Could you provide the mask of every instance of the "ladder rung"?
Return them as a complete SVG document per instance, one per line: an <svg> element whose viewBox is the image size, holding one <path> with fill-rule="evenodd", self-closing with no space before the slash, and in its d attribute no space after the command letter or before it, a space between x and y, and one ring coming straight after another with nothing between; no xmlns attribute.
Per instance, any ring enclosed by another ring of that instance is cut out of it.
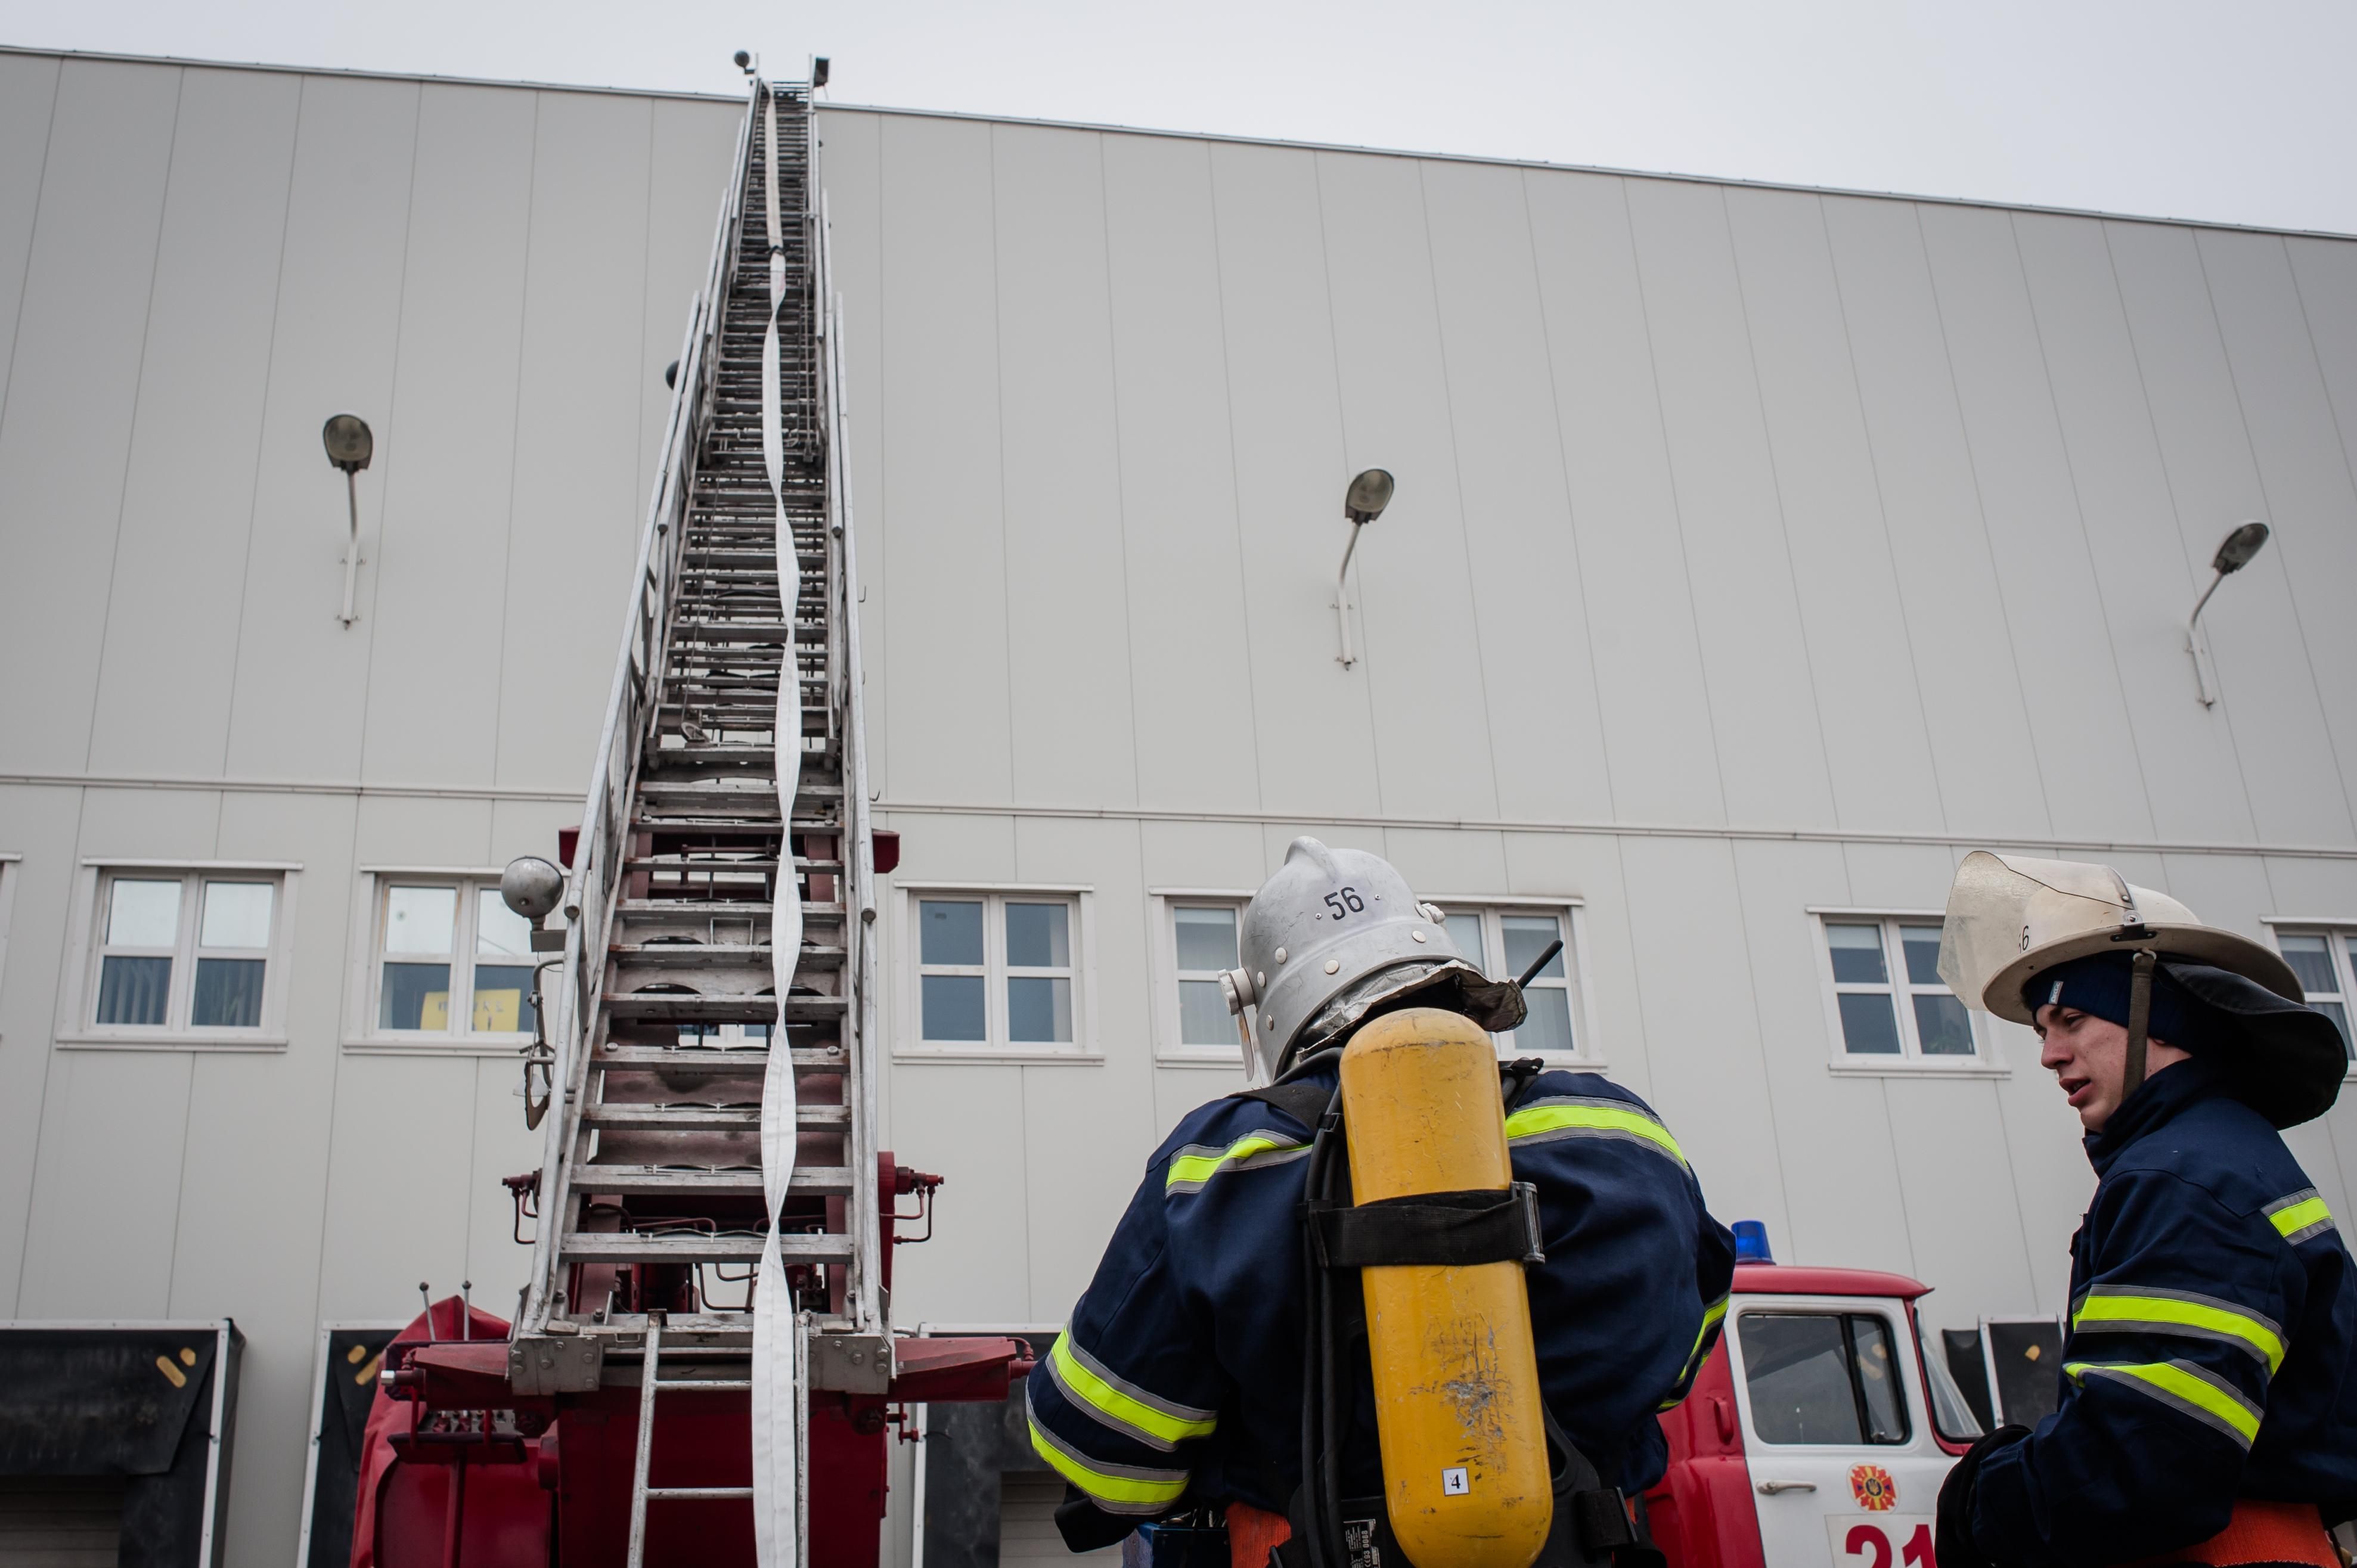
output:
<svg viewBox="0 0 2357 1568"><path fill-rule="evenodd" d="M628 1263L641 1262L738 1262L758 1260L762 1253L762 1236L746 1233L714 1236L693 1231L651 1235L631 1232L567 1232L559 1250L565 1262ZM847 1262L853 1254L852 1237L839 1233L780 1235L780 1255L789 1262Z"/></svg>
<svg viewBox="0 0 2357 1568"><path fill-rule="evenodd" d="M609 1046L593 1055L592 1063L598 1068L659 1071L668 1074L752 1074L765 1072L770 1051L765 1047L631 1046ZM846 1058L842 1047L790 1047L792 1063L798 1071L846 1071Z"/></svg>
<svg viewBox="0 0 2357 1568"><path fill-rule="evenodd" d="M750 1379L662 1379L655 1384L659 1393L678 1391L749 1391L751 1384Z"/></svg>
<svg viewBox="0 0 2357 1568"><path fill-rule="evenodd" d="M582 1120L589 1125L619 1130L734 1131L759 1129L762 1116L759 1107L728 1107L617 1103L602 1103L583 1108ZM842 1105L808 1104L796 1106L795 1122L799 1127L844 1126L849 1122L848 1109Z"/></svg>
<svg viewBox="0 0 2357 1568"><path fill-rule="evenodd" d="M760 1169L687 1169L651 1165L608 1165L593 1163L576 1166L572 1178L575 1190L589 1194L628 1196L673 1196L689 1192L718 1196L758 1196L764 1190ZM797 1165L789 1189L797 1194L835 1196L849 1194L852 1187L848 1166L808 1166Z"/></svg>
<svg viewBox="0 0 2357 1568"><path fill-rule="evenodd" d="M675 993L607 993L602 1001L608 1018L658 1022L763 1022L777 1016L777 999L773 996L709 996ZM843 997L789 995L783 1013L788 1021L816 1021L840 1017L848 1010Z"/></svg>
<svg viewBox="0 0 2357 1568"><path fill-rule="evenodd" d="M649 1487L643 1493L649 1500L706 1500L749 1498L754 1495L751 1487ZM666 1388L680 1386L666 1383L661 1386ZM749 1384L735 1384L734 1387L749 1387Z"/></svg>

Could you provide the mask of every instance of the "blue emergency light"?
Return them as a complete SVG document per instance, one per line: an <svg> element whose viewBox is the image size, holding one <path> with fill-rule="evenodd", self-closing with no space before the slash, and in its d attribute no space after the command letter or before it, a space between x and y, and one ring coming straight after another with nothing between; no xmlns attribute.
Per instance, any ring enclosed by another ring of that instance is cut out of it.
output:
<svg viewBox="0 0 2357 1568"><path fill-rule="evenodd" d="M1772 1263L1773 1260L1764 1222L1753 1219L1735 1221L1732 1227L1736 1246L1736 1259L1738 1262Z"/></svg>

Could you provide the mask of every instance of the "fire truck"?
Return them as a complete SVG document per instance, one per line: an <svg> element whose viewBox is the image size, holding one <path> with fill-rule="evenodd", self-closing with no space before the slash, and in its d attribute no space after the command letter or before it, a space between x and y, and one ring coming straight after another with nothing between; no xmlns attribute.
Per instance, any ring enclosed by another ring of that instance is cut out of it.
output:
<svg viewBox="0 0 2357 1568"><path fill-rule="evenodd" d="M1934 1503L1948 1469L1981 1429L1940 1348L1928 1344L1916 1308L1930 1287L1905 1276L1862 1270L1791 1266L1761 1262L1738 1263L1722 1337L1683 1404L1661 1418L1672 1454L1668 1473L1646 1496L1648 1522L1674 1568L1934 1568Z"/></svg>
<svg viewBox="0 0 2357 1568"><path fill-rule="evenodd" d="M841 337L812 114L811 82L752 81L705 279L671 374L673 402L582 822L551 863L519 861L503 888L543 956L539 1037L524 1066L526 1116L546 1139L541 1165L509 1181L533 1264L514 1323L447 1297L355 1364L372 1396L356 1455L351 1568L640 1568L649 1563L866 1568L878 1562L888 1446L920 1405L1006 1402L1032 1364L1025 1338L896 1335L888 1303L898 1226L924 1224L938 1180L877 1146L876 877L894 868L898 841L870 825ZM1974 1428L1961 1399L1923 1348L1913 1305L1927 1287L1896 1275L1757 1263L1739 1266L1725 1337L1689 1400L1664 1419L1674 1464L1647 1500L1654 1532L1679 1568L1932 1568L1932 1516L1939 1480Z"/></svg>

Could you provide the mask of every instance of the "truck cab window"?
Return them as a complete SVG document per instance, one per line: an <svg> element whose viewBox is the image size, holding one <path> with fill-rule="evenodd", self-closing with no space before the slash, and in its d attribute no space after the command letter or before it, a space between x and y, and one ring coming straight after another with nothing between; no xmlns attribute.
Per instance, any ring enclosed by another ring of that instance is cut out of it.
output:
<svg viewBox="0 0 2357 1568"><path fill-rule="evenodd" d="M1843 1444L1907 1443L1909 1431L1899 1364L1889 1324L1877 1314L1749 1313L1738 1317L1738 1329L1754 1424L1761 1440L1772 1444Z"/></svg>

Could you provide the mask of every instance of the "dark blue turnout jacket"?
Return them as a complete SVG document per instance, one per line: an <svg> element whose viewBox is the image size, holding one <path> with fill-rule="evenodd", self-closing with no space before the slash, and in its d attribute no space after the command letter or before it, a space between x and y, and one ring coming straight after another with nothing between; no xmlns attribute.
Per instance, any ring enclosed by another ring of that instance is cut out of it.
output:
<svg viewBox="0 0 2357 1568"><path fill-rule="evenodd" d="M2197 1057L2153 1075L2085 1144L2100 1184L2075 1240L2060 1409L2024 1441L1993 1452L1982 1465L1972 1501L1975 1541L1993 1563L2027 1565L2106 1563L2176 1550L2222 1530L2237 1498L2318 1503L2328 1523L2357 1512L2357 1285L2351 1256L2321 1197L2266 1118L2226 1093L2220 1073Z"/></svg>
<svg viewBox="0 0 2357 1568"><path fill-rule="evenodd" d="M1284 1509L1298 1483L1306 1283L1300 1213L1312 1128L1263 1101L1226 1098L1191 1112L1157 1152L1070 1324L1029 1376L1031 1441L1043 1458L1106 1513L1152 1518L1182 1499ZM1667 1457L1654 1412L1682 1399L1717 1337L1733 1277L1733 1237L1707 1213L1700 1189L1675 1140L1643 1101L1598 1075L1549 1070L1533 1080L1511 1107L1506 1122L1514 1177L1537 1186L1547 1262L1526 1275L1540 1370L1547 1408L1608 1480L1632 1489L1659 1477ZM1364 1349L1353 1348L1353 1453L1364 1457L1349 1485L1372 1490L1372 1396ZM1332 1088L1340 1069L1331 1064L1299 1079Z"/></svg>

